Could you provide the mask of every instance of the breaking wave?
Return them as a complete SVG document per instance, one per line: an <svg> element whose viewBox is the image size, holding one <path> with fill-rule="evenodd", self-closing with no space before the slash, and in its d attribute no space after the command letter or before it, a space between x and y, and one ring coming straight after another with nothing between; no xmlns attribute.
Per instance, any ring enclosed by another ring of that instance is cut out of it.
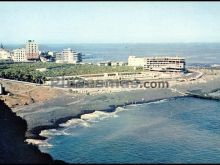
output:
<svg viewBox="0 0 220 165"><path fill-rule="evenodd" d="M90 126L89 123L81 119L70 119L72 120L68 120L66 123L60 124L58 125L62 127L76 126L80 126L89 127Z"/></svg>
<svg viewBox="0 0 220 165"><path fill-rule="evenodd" d="M86 114L82 115L81 118L82 119L86 121L92 122L96 122L97 120L101 120L113 117L118 117L118 113L126 110L126 109L122 107L118 107L114 112L110 112L98 111L92 112L94 113Z"/></svg>
<svg viewBox="0 0 220 165"><path fill-rule="evenodd" d="M54 145L49 144L47 141L43 140L30 139L26 139L25 141L26 143L35 145L40 146L52 147Z"/></svg>
<svg viewBox="0 0 220 165"><path fill-rule="evenodd" d="M95 112L88 114L86 114L82 115L80 119L77 118L71 119L64 123L58 125L61 127L64 127L64 129L54 129L42 130L40 134L40 136L43 136L49 138L52 136L58 136L67 135L71 135L71 133L69 133L68 128L79 127L90 127L93 122L97 122L100 120L102 120L113 117L118 117L117 113L121 112L126 110L126 109L122 107L119 107L113 112L95 111ZM29 143L31 143L40 146L46 146L50 147L50 143L49 145L47 142L40 140L30 139L25 140Z"/></svg>
<svg viewBox="0 0 220 165"><path fill-rule="evenodd" d="M46 130L41 131L40 136L48 137L58 135L56 136L63 135L67 135L69 134L65 132L65 130L50 129Z"/></svg>

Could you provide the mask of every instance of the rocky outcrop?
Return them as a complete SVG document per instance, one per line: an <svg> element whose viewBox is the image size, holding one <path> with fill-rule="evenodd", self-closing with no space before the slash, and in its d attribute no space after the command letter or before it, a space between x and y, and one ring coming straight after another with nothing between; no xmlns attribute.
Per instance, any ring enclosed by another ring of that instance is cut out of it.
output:
<svg viewBox="0 0 220 165"><path fill-rule="evenodd" d="M35 164L55 164L64 163L66 162L55 160L53 160L51 156L49 154L41 153L37 146L34 146L30 144L25 143L25 133L27 129L27 125L26 121L19 117L14 113L11 110L4 102L0 100L0 133L1 131L0 140L0 163L3 164Z"/></svg>

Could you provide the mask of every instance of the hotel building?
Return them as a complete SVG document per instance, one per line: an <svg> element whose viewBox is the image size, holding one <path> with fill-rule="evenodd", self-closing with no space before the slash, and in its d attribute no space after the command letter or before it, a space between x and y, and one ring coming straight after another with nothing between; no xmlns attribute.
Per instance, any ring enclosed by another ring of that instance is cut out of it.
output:
<svg viewBox="0 0 220 165"><path fill-rule="evenodd" d="M185 59L180 57L147 57L139 58L135 56L129 56L128 60L128 64L129 66L133 66L137 67L140 66L144 68L144 70L156 71L165 72L180 72L185 71Z"/></svg>
<svg viewBox="0 0 220 165"><path fill-rule="evenodd" d="M12 60L15 62L27 62L28 60L27 59L26 52L25 48L18 48L20 49L16 49L12 51Z"/></svg>
<svg viewBox="0 0 220 165"><path fill-rule="evenodd" d="M74 51L70 48L66 49L62 49L64 50L60 53L56 53L56 63L74 63L72 64L82 62L82 54Z"/></svg>
<svg viewBox="0 0 220 165"><path fill-rule="evenodd" d="M27 44L26 45L26 55L28 60L35 60L39 59L39 53L38 44L36 44L34 40L28 40Z"/></svg>

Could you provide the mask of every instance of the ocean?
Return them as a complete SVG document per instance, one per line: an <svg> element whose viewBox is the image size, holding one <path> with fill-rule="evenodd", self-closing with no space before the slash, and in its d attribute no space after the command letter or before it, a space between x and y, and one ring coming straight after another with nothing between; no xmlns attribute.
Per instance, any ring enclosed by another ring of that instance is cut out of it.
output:
<svg viewBox="0 0 220 165"><path fill-rule="evenodd" d="M85 55L84 62L94 62L111 60L114 61L122 61L127 62L128 56L133 55L141 57L146 56L180 56L186 58L186 64L202 63L211 64L220 64L220 43L159 43L126 43L122 44L123 43L119 44L39 44L39 49L42 51L60 51L65 48L71 48ZM15 45L4 45L7 49L11 50L17 48L26 46L21 44L19 45L13 44Z"/></svg>
<svg viewBox="0 0 220 165"><path fill-rule="evenodd" d="M220 105L220 101L198 99L200 98L185 97L185 98L166 99L154 102L117 108L115 112L110 113L97 111L91 114L84 115L79 119L74 119L62 124L63 128L56 130L55 129L42 131L41 135L48 136L47 140L41 143L39 147L41 151L51 154L54 159L60 159L70 163L220 163L220 113L219 109Z"/></svg>

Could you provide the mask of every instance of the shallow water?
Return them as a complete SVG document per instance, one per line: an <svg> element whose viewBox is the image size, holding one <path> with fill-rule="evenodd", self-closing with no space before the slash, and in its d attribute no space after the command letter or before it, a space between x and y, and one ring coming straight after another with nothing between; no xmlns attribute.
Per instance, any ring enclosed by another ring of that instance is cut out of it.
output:
<svg viewBox="0 0 220 165"><path fill-rule="evenodd" d="M41 150L50 154L56 159L60 159L72 163L220 163L220 102L211 100L206 100L190 98L182 98L166 100L138 105L127 106L124 108L118 108L114 113L96 112L88 115L84 115L81 119L73 119L61 125L63 128L59 130L51 130L43 131L41 134L50 138L45 143L51 145L40 145Z"/></svg>

